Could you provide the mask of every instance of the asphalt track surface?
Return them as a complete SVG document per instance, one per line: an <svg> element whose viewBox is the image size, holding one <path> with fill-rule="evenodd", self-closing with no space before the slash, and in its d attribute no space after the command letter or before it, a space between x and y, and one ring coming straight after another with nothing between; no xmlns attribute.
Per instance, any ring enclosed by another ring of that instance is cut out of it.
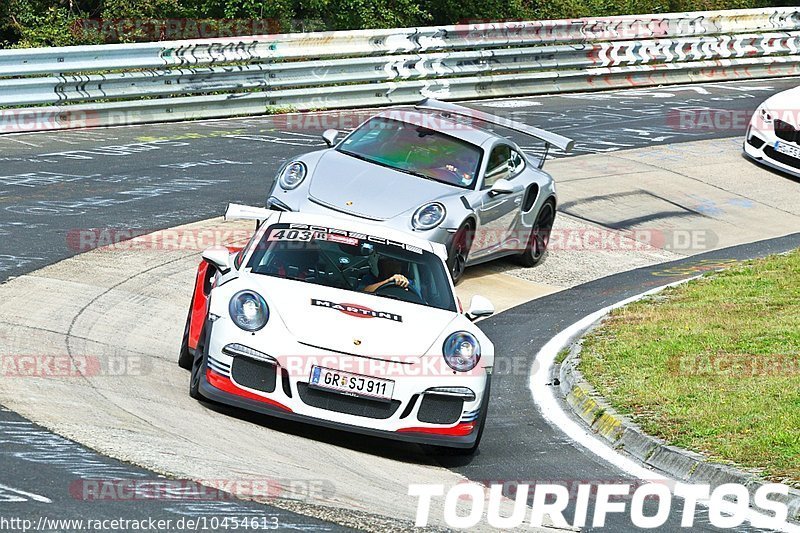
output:
<svg viewBox="0 0 800 533"><path fill-rule="evenodd" d="M150 520L168 527L137 528L130 523L125 527L117 527L117 531L140 529L147 531L234 530L233 524L246 520L263 531L286 530L317 532L350 530L342 527L290 512L238 499L221 490L210 489L191 482L168 479L143 469L98 454L80 445L52 433L7 410L0 411L0 531L22 531L24 526L29 531L76 531L82 528L71 520L136 520L148 525ZM231 524L226 528L212 526L221 523ZM17 518L20 522L2 522ZM22 520L31 521L26 526Z"/></svg>
<svg viewBox="0 0 800 533"><path fill-rule="evenodd" d="M322 145L318 135L326 126L335 125L336 115L324 114L317 120L289 121L281 116L194 122L0 137L0 282L81 252L68 237L76 230L90 228L154 230L216 216L227 202L262 203L278 165L288 157ZM536 414L526 382L531 356L554 334L587 314L629 296L728 262L800 246L800 237L796 236L733 248L605 278L525 304L483 322L482 326L496 342L502 366L493 383L492 411L479 454L469 460L437 459L444 465L475 480L490 482L634 482L570 441ZM481 102L477 106L575 137L576 155L660 144L741 135L748 116L769 95L797 85L797 79L755 81ZM180 516L168 502L151 500L135 503L81 502L64 489L83 476L55 460L34 463L26 453L35 448L30 440L16 440L0 433L0 465L5 483L21 501L1 497L3 515L41 517L44 504L13 490L39 494L54 501L59 516ZM326 528L322 522L251 504L235 502L233 513L279 514L286 524L296 524L301 528ZM676 110L713 110L711 116L728 116L719 126L683 129L675 118ZM98 455L75 444L88 458L120 468L120 476L134 477L153 474ZM633 529L624 516L609 516L608 530L620 531ZM2 427L27 424L12 413L1 412ZM525 372L514 371L521 359ZM48 434L30 424L32 431Z"/></svg>

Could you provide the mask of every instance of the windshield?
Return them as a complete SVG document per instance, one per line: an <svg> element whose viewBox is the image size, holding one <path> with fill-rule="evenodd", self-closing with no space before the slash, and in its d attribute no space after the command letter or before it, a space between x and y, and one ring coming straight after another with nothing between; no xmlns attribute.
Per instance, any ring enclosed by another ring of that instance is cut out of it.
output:
<svg viewBox="0 0 800 533"><path fill-rule="evenodd" d="M444 264L436 255L413 246L376 237L323 227L300 224L275 224L267 229L246 265L254 273L358 292L367 292L380 296L456 312L455 304Z"/></svg>
<svg viewBox="0 0 800 533"><path fill-rule="evenodd" d="M471 188L475 182L481 158L481 150L476 146L445 134L425 127L377 116L364 124L341 143L337 150L343 153L398 170L436 181L463 188Z"/></svg>

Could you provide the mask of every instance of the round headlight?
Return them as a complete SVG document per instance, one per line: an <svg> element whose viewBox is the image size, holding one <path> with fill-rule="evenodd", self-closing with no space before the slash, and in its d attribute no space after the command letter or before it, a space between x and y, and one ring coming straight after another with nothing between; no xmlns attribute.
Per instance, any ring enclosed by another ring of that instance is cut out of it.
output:
<svg viewBox="0 0 800 533"><path fill-rule="evenodd" d="M283 170L279 178L279 182L282 188L286 190L291 190L297 188L304 179L306 175L306 166L301 162L295 161L288 164Z"/></svg>
<svg viewBox="0 0 800 533"><path fill-rule="evenodd" d="M412 224L415 230L429 230L439 225L445 218L446 210L443 204L437 202L433 202L422 206L415 211L412 218Z"/></svg>
<svg viewBox="0 0 800 533"><path fill-rule="evenodd" d="M235 294L231 299L229 305L229 311L231 318L237 326L244 330L252 332L262 329L267 323L269 319L269 309L265 301L261 295L253 291L248 290L244 290Z"/></svg>
<svg viewBox="0 0 800 533"><path fill-rule="evenodd" d="M461 372L466 372L472 370L480 360L481 354L480 344L473 334L465 331L460 331L450 335L445 342L443 348L443 353L446 363L454 370Z"/></svg>

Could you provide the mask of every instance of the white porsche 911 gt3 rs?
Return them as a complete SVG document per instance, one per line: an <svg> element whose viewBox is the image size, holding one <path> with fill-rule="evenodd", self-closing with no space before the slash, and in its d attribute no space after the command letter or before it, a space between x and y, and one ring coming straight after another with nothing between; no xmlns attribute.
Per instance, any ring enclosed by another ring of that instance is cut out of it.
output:
<svg viewBox="0 0 800 533"><path fill-rule="evenodd" d="M384 227L324 216L231 206L226 216L259 219L260 226L243 250L207 249L199 266L179 364L191 369L190 396L277 416L356 432L470 451L477 450L486 416L494 345L472 321L494 311L487 299L475 296L468 312L462 313L446 264L445 246Z"/></svg>
<svg viewBox="0 0 800 533"><path fill-rule="evenodd" d="M743 148L746 155L757 161L790 174L800 177L800 86L774 95L762 103L753 115L747 130Z"/></svg>

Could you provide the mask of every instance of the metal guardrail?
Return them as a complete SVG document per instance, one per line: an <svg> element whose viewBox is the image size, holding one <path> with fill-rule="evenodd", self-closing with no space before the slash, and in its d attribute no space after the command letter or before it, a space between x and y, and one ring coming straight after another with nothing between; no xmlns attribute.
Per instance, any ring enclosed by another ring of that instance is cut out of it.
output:
<svg viewBox="0 0 800 533"><path fill-rule="evenodd" d="M272 35L233 38L36 49L0 50L0 132L26 131L259 114L278 108L300 110L410 103L430 95L440 100L507 96L745 78L770 77L800 74L800 8L777 8L571 20L515 22L456 26Z"/></svg>

